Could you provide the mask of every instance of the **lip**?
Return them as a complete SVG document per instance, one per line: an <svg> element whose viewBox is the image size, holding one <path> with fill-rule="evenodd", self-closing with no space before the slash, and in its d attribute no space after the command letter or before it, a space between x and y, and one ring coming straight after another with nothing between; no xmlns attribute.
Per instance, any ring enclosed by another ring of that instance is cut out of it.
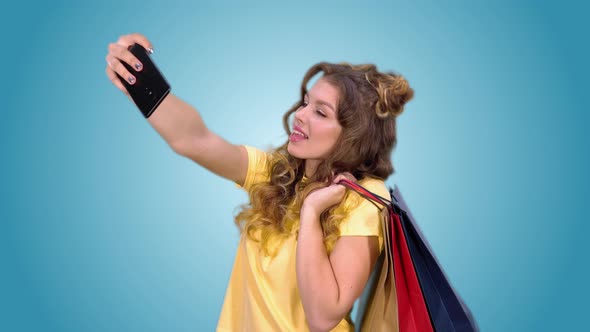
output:
<svg viewBox="0 0 590 332"><path fill-rule="evenodd" d="M295 143L293 142L298 142L306 139L300 135L295 134L291 134L289 137L289 141Z"/></svg>
<svg viewBox="0 0 590 332"><path fill-rule="evenodd" d="M300 126L294 125L293 128L294 131L298 131L304 134L304 135L306 139L310 137L299 127Z"/></svg>

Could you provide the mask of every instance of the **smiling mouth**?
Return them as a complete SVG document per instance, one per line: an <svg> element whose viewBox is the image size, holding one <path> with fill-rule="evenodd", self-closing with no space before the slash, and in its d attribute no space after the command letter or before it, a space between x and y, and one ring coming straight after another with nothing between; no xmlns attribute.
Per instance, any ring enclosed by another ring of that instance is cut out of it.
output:
<svg viewBox="0 0 590 332"><path fill-rule="evenodd" d="M309 137L302 132L298 130L294 129L291 134L291 136L297 136L301 138L302 139L308 139Z"/></svg>
<svg viewBox="0 0 590 332"><path fill-rule="evenodd" d="M291 134L292 135L296 135L300 137L300 139L307 139L309 138L303 131L299 126L295 125L293 126L293 130Z"/></svg>

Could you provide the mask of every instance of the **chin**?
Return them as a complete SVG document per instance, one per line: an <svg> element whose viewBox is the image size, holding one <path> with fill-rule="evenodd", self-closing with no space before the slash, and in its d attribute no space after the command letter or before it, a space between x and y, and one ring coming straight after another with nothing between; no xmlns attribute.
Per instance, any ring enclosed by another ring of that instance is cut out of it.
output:
<svg viewBox="0 0 590 332"><path fill-rule="evenodd" d="M301 159L299 155L295 152L294 154L294 150L297 150L295 149L294 149L292 145L289 143L287 147L287 151L290 155L294 157L299 158Z"/></svg>
<svg viewBox="0 0 590 332"><path fill-rule="evenodd" d="M287 148L287 152L292 156L296 158L304 160L309 158L309 156L305 154L305 152L302 153L302 151L298 151L297 147L294 146L290 144L288 144Z"/></svg>

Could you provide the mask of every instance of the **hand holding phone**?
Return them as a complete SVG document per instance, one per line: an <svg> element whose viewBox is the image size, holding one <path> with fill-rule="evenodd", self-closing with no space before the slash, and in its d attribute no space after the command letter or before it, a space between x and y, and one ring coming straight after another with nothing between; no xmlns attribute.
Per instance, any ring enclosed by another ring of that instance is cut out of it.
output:
<svg viewBox="0 0 590 332"><path fill-rule="evenodd" d="M136 79L134 84L131 84L117 73L117 75L136 105L146 119L153 113L170 91L171 87L160 72L144 47L136 43L128 48L131 53L142 63L143 67L141 71L137 71L132 67L123 61L121 61L128 71L134 75Z"/></svg>

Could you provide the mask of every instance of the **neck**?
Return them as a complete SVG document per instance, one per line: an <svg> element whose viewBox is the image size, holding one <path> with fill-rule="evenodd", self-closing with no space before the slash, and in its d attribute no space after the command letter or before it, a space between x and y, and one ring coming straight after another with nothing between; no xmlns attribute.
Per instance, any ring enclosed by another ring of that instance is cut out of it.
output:
<svg viewBox="0 0 590 332"><path fill-rule="evenodd" d="M305 163L305 175L307 178L311 178L315 173L319 164L319 162L315 160L306 160Z"/></svg>

